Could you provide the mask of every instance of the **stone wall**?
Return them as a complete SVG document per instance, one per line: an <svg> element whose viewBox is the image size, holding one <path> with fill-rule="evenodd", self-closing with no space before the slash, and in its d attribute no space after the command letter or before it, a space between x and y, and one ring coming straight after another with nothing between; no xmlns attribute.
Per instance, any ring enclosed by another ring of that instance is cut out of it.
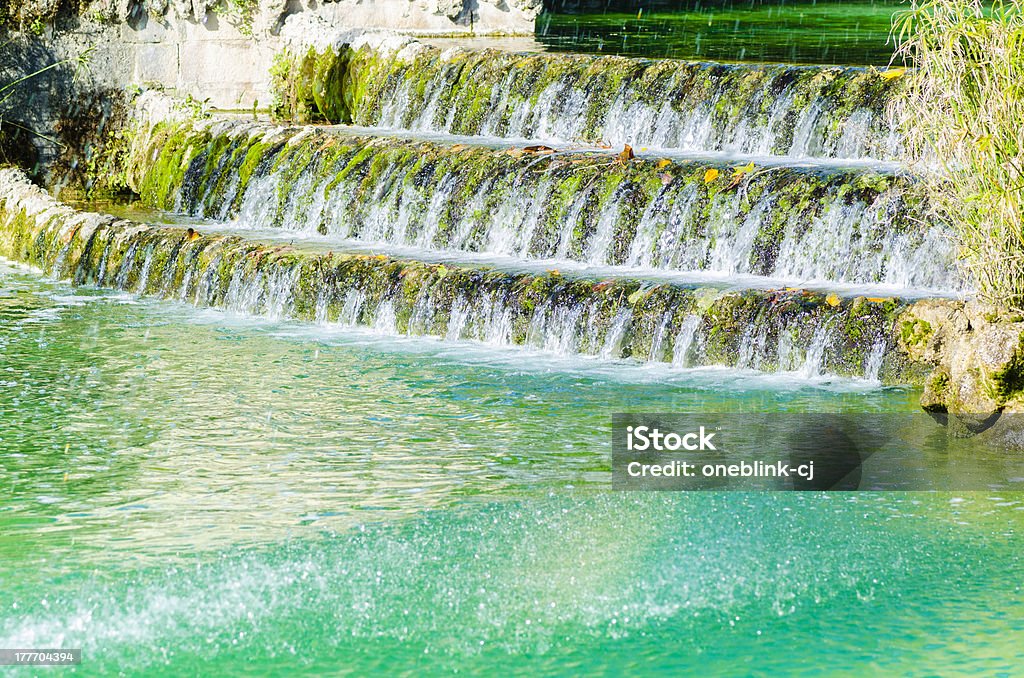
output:
<svg viewBox="0 0 1024 678"><path fill-rule="evenodd" d="M16 161L46 185L59 188L69 181L77 182L106 136L116 130L110 123L134 90L158 88L180 98L191 98L220 110L248 110L270 106L269 73L273 55L282 49L289 25L293 36L309 32L335 35L341 31L388 28L407 33L442 35L533 34L533 19L541 7L537 0L166 0L31 0L0 6L0 39L6 46L0 53L0 84L63 61L70 62L24 83L0 108L1 162ZM76 68L71 62L88 52L88 69ZM30 128L36 136L17 130Z"/></svg>

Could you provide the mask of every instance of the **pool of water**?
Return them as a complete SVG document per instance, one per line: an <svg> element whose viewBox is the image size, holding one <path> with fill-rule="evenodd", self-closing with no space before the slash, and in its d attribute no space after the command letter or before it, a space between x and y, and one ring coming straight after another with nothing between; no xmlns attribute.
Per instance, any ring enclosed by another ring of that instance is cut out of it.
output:
<svg viewBox="0 0 1024 678"><path fill-rule="evenodd" d="M680 2L642 3L622 2L596 7L583 3L557 1L548 5L555 11L541 13L536 22L536 38L546 49L554 51L586 52L657 58L675 58L722 61L781 62L803 64L837 64L887 66L893 54L893 46L889 38L893 14L901 8L898 0L790 0L783 2L752 0L684 0Z"/></svg>
<svg viewBox="0 0 1024 678"><path fill-rule="evenodd" d="M610 414L617 411L912 411L918 394L849 380L803 380L738 371L653 369L621 362L563 358L469 344L387 337L337 328L272 322L47 280L32 271L0 265L0 647L84 647L83 673L381 673L393 675L446 671L624 672L709 670L716 673L798 672L831 667L842 673L1012 672L1024 662L1024 595L1019 578L1024 542L1024 498L1010 493L910 494L633 494L609 490Z"/></svg>

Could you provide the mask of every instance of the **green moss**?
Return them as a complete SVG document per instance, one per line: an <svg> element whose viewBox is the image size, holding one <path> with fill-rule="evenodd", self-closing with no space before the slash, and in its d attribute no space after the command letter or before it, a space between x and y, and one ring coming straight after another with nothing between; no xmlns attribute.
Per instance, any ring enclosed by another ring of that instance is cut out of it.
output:
<svg viewBox="0 0 1024 678"><path fill-rule="evenodd" d="M1010 360L1000 369L991 375L989 393L998 404L1002 405L1012 398L1024 395L1024 333L1022 333L1015 351Z"/></svg>
<svg viewBox="0 0 1024 678"><path fill-rule="evenodd" d="M930 323L922 319L916 318L911 318L900 323L900 339L904 346L911 347L925 347L928 343L933 335L934 331Z"/></svg>

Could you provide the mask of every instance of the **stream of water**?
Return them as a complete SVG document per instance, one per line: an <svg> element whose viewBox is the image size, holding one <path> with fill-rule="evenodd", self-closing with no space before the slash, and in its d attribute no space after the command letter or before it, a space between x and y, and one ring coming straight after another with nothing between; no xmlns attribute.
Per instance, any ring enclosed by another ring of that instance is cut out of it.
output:
<svg viewBox="0 0 1024 678"><path fill-rule="evenodd" d="M612 411L910 411L916 393L836 379L817 381L726 370L653 370L629 364L538 355L525 360L485 347L274 322L54 282L6 265L0 271L0 439L3 448L0 481L0 646L83 646L87 673L286 671L400 674L448 669L622 672L636 669L789 672L830 664L846 671L1010 673L1021 660L1024 602L1019 583L1024 503L1011 494L776 495L642 495L607 492L607 440Z"/></svg>

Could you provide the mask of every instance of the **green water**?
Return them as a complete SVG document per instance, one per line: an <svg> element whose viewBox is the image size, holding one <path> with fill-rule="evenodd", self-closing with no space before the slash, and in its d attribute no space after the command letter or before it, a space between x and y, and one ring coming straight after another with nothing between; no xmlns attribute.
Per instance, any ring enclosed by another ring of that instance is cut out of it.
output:
<svg viewBox="0 0 1024 678"><path fill-rule="evenodd" d="M536 38L549 50L623 55L639 57L729 61L782 62L802 64L838 64L886 66L894 53L889 38L893 14L901 8L899 0L791 0L787 2L763 2L747 0L691 0L674 3L676 9L667 9L664 3L621 3L607 11L563 6L569 3L555 3L556 11L539 15L536 25Z"/></svg>
<svg viewBox="0 0 1024 678"><path fill-rule="evenodd" d="M764 410L897 411L914 409L916 393L849 382L805 382L727 371L680 372L288 324L275 323L48 281L0 264L0 647L84 647L83 674L253 674L590 673L703 671L744 675L778 672L1011 674L1024 663L1024 593L1019 575L1024 544L1024 500L1009 494L624 494L608 490L608 421L612 411Z"/></svg>

